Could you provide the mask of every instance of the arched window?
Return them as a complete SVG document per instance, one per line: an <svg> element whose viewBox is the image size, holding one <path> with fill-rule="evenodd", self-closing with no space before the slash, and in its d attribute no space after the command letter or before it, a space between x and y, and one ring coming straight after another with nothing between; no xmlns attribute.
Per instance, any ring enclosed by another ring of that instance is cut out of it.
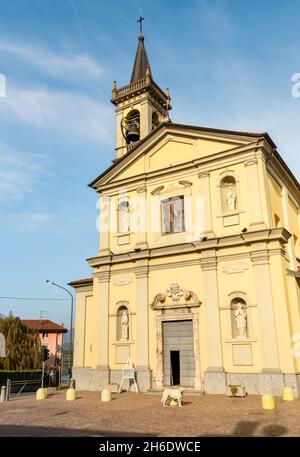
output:
<svg viewBox="0 0 300 457"><path fill-rule="evenodd" d="M238 208L237 190L236 179L232 176L228 176L224 177L221 181L221 186L220 184L221 192L221 196L222 212L228 212L237 210Z"/></svg>
<svg viewBox="0 0 300 457"><path fill-rule="evenodd" d="M119 204L118 209L118 232L121 233L126 233L130 231L130 211L129 202L127 201L123 201Z"/></svg>
<svg viewBox="0 0 300 457"><path fill-rule="evenodd" d="M247 338L248 333L247 314L247 305L245 299L238 297L236 297L231 300L230 305L231 319L232 337L235 338L241 338L239 339Z"/></svg>
<svg viewBox="0 0 300 457"><path fill-rule="evenodd" d="M117 323L116 332L116 337L117 341L127 341L129 338L130 331L129 318L128 308L124 305L123 305L118 308L117 315L117 320L116 325Z"/></svg>

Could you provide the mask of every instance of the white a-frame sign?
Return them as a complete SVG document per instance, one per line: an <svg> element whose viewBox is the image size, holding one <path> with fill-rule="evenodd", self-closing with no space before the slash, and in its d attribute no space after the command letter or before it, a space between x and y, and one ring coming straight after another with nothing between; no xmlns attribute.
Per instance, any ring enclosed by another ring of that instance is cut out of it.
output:
<svg viewBox="0 0 300 457"><path fill-rule="evenodd" d="M126 365L124 369L122 369L122 379L119 387L118 394L121 392L123 383L125 379L128 379L129 381L129 385L128 390L130 390L130 385L132 380L133 382L135 387L136 393L139 393L139 389L135 378L135 370L132 366L130 362L130 359L128 358Z"/></svg>

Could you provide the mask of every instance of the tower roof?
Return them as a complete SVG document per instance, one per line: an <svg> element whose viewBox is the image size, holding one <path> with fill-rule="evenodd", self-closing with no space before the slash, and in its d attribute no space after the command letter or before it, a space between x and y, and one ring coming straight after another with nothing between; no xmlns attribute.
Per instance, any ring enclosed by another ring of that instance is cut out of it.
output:
<svg viewBox="0 0 300 457"><path fill-rule="evenodd" d="M149 66L150 74L151 77L151 71L149 62L146 50L144 44L144 36L141 34L139 34L138 39L139 40L137 49L134 63L130 82L131 83L135 82L145 77L147 68Z"/></svg>

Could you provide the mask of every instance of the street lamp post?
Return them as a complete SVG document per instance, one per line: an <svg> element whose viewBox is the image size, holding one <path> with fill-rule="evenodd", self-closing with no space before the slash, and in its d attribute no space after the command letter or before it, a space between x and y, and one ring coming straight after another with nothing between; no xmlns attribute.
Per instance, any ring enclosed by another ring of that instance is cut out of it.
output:
<svg viewBox="0 0 300 457"><path fill-rule="evenodd" d="M69 372L69 380L71 377L72 372L73 352L73 312L74 302L72 293L66 288L52 281L48 280L45 282L61 289L65 291L70 295L71 299L71 306L70 327L70 334L69 355L68 366Z"/></svg>

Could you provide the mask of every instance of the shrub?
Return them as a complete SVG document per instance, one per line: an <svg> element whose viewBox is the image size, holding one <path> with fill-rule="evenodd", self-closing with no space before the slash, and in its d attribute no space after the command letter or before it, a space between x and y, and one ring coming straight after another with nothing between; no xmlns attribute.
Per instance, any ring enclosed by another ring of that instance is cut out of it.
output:
<svg viewBox="0 0 300 457"><path fill-rule="evenodd" d="M6 384L7 379L11 379L11 381L30 380L40 380L42 375L42 371L40 370L0 370L0 384L4 385L5 384Z"/></svg>

